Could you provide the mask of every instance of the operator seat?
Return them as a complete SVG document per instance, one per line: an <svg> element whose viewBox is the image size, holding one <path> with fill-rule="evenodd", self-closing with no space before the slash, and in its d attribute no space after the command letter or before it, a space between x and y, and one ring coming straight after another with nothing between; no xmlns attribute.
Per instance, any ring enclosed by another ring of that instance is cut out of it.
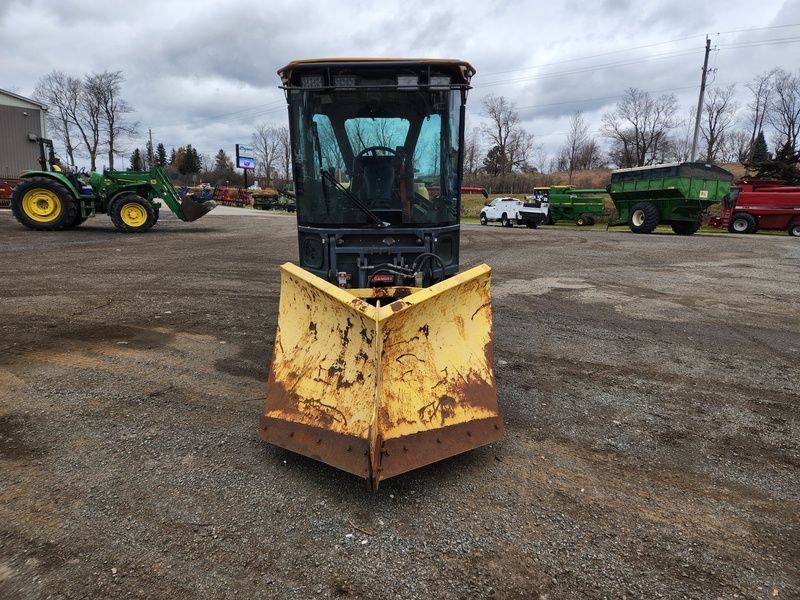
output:
<svg viewBox="0 0 800 600"><path fill-rule="evenodd" d="M370 209L393 209L392 201L395 176L394 156L363 156L360 158L361 166L362 182L361 197Z"/></svg>

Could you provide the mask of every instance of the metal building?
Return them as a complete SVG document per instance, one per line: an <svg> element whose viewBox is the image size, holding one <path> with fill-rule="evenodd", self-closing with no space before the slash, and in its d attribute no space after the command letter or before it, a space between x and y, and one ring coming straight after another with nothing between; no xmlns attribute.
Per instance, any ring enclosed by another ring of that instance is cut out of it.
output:
<svg viewBox="0 0 800 600"><path fill-rule="evenodd" d="M46 118L47 106L32 100L4 90L0 89L0 178L16 178L23 169L39 169L39 148L36 137L47 137Z"/></svg>

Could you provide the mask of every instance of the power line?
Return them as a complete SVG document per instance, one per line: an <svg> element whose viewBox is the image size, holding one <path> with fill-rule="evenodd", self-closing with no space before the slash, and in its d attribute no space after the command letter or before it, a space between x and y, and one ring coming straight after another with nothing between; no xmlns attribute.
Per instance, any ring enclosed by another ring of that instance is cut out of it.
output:
<svg viewBox="0 0 800 600"><path fill-rule="evenodd" d="M660 42L597 54L539 65L483 74L479 73L475 75L474 79L509 73L541 68L585 60L654 47L667 44L672 44L694 39L700 37L705 38L705 34L701 35L697 35ZM800 27L800 24L788 24L783 25L716 32L717 36L724 34L743 33L794 27ZM759 45L770 45L778 42L766 41L758 42ZM787 39L796 40L800 38L784 38ZM735 44L730 47L740 47ZM748 47L745 44L741 47Z"/></svg>

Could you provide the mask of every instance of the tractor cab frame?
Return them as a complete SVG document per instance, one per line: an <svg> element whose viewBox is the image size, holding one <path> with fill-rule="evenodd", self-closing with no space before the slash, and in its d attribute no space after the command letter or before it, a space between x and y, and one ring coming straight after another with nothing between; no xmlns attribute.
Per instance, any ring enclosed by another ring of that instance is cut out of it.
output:
<svg viewBox="0 0 800 600"><path fill-rule="evenodd" d="M301 267L341 287L362 288L420 284L426 286L458 273L460 190L465 103L474 69L466 62L449 60L327 60L294 61L279 71L289 107L293 175L296 186L299 248Z"/></svg>

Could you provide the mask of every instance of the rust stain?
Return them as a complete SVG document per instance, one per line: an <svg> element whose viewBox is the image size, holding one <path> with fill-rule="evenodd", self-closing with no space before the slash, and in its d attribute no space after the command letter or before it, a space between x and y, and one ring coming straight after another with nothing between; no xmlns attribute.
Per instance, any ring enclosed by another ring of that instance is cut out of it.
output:
<svg viewBox="0 0 800 600"><path fill-rule="evenodd" d="M421 407L418 412L419 419L423 422L432 422L437 415L440 417L440 425L444 426L447 420L455 416L455 408L457 404L457 400L453 397L448 395L443 395L437 399Z"/></svg>

